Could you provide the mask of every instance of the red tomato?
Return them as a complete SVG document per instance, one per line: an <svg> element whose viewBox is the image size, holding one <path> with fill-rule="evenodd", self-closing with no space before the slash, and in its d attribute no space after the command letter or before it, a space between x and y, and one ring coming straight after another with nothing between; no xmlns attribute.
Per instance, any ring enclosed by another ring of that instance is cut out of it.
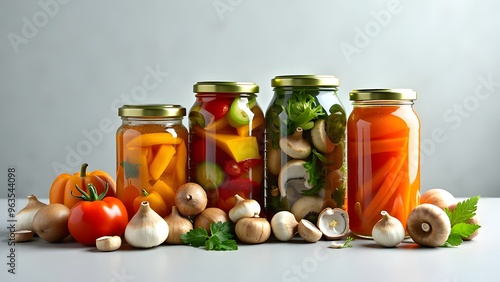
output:
<svg viewBox="0 0 500 282"><path fill-rule="evenodd" d="M238 163L234 160L232 159L230 159L226 161L224 165L224 171L231 177L237 177L241 175L242 174L242 170Z"/></svg>
<svg viewBox="0 0 500 282"><path fill-rule="evenodd" d="M225 116L229 110L232 103L232 99L222 99L219 98L206 102L202 105L202 107L213 115L215 120L217 120Z"/></svg>
<svg viewBox="0 0 500 282"><path fill-rule="evenodd" d="M248 172L249 169L255 167L255 166L263 163L263 160L261 159L248 159L243 161L242 161L238 163L239 167L243 169L244 171Z"/></svg>
<svg viewBox="0 0 500 282"><path fill-rule="evenodd" d="M190 160L192 164L191 167L192 169L195 168L197 164L207 161L214 162L222 166L229 157L225 152L218 148L217 148L215 144L204 139L198 139L192 141L191 146Z"/></svg>
<svg viewBox="0 0 500 282"><path fill-rule="evenodd" d="M86 245L94 245L97 238L104 236L122 236L128 223L128 216L126 207L118 198L112 197L106 197L101 200L87 201L81 201L71 208L68 220L68 226L70 233L77 242Z"/></svg>

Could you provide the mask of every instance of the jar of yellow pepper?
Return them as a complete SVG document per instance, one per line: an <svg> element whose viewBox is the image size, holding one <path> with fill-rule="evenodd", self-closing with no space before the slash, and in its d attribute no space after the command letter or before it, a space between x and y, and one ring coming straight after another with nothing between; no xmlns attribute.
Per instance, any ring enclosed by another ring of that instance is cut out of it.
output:
<svg viewBox="0 0 500 282"><path fill-rule="evenodd" d="M149 201L151 207L162 217L166 216L170 213L175 201L175 191L181 185L187 182L187 149L188 131L182 123L183 118L186 114L186 109L180 105L164 104L153 104L149 105L125 105L119 108L119 115L122 120L122 124L118 129L116 135L117 164L116 195L126 205L130 219L139 208L141 202L145 200Z"/></svg>

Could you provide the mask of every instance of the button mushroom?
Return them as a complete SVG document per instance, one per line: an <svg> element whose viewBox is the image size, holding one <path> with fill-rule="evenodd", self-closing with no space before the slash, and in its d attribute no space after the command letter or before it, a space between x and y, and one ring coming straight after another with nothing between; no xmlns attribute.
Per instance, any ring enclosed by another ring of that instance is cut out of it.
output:
<svg viewBox="0 0 500 282"><path fill-rule="evenodd" d="M331 141L327 135L325 128L325 120L323 119L318 119L317 121L316 119L314 126L311 130L311 137L312 143L316 149L320 152L324 153L328 153L333 151L335 147L335 144Z"/></svg>
<svg viewBox="0 0 500 282"><path fill-rule="evenodd" d="M304 164L307 162L303 160L291 160L284 165L281 169L278 178L278 186L280 193L282 197L287 197L287 198L291 206L299 197L303 190L307 190L311 188L307 184L307 180L309 175L304 166Z"/></svg>
<svg viewBox="0 0 500 282"><path fill-rule="evenodd" d="M416 243L423 246L433 247L437 247L442 245L446 242L451 231L451 226L450 221L446 213L440 208L432 204L423 203L414 208L408 217L407 222L407 230L409 235L413 240Z"/></svg>
<svg viewBox="0 0 500 282"><path fill-rule="evenodd" d="M349 226L349 219L347 213L343 209L337 208L332 208L334 209L328 207L322 210L318 218L317 225L320 230L326 238L332 240L339 239L348 233Z"/></svg>
<svg viewBox="0 0 500 282"><path fill-rule="evenodd" d="M286 154L292 158L297 159L303 159L307 158L310 154L312 149L310 144L303 138L303 129L299 126L291 135L281 138L279 142L280 147Z"/></svg>

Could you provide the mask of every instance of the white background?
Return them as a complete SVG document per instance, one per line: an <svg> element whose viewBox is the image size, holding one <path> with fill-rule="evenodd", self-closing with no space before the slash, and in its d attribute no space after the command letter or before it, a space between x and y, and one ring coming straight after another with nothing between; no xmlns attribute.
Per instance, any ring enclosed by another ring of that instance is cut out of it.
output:
<svg viewBox="0 0 500 282"><path fill-rule="evenodd" d="M93 1L69 0L7 1L0 1L0 129L0 197L7 197L7 168L16 167L17 198L33 194L46 199L52 180L61 172L76 172L82 161L90 163L89 170L101 169L115 174L115 131L120 123L116 108L126 103L176 103L189 109L194 100L192 84L204 80L252 81L260 85L259 104L265 110L272 97L271 78L283 74L330 74L341 78L339 94L348 112L352 109L347 95L353 88L414 88L419 94L415 108L422 122L422 191L437 187L446 189L458 196L499 196L500 168L499 132L500 54L500 1L403 1L387 0L373 1L289 0Z"/></svg>

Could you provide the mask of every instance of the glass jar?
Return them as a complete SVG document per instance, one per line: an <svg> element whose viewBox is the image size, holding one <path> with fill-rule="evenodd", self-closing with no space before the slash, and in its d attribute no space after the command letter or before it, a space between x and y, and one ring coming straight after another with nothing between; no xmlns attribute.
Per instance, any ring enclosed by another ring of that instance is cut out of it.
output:
<svg viewBox="0 0 500 282"><path fill-rule="evenodd" d="M227 212L235 205L235 194L239 194L241 197L255 199L263 206L264 150L264 137L265 119L256 99L259 88L256 84L247 82L209 82L197 82L193 88L196 99L189 113L189 126L190 130L189 149L189 161L190 181L198 183L206 190L208 199L208 207L217 207Z"/></svg>
<svg viewBox="0 0 500 282"><path fill-rule="evenodd" d="M154 104L150 105L123 105L118 112L123 122L116 132L117 178L117 197L121 199L127 208L130 219L139 207L141 200L149 200L152 208L163 217L170 214L172 208L175 204L175 192L179 186L187 182L187 151L188 131L182 123L182 119L186 114L186 109L180 105L162 104Z"/></svg>
<svg viewBox="0 0 500 282"><path fill-rule="evenodd" d="M419 202L420 192L420 124L419 119L413 108L416 92L409 89L364 89L351 91L350 98L353 102L353 109L348 120L348 208L350 212L350 230L358 236L370 238L373 227L377 221L381 219L381 212L386 211L392 216L398 218L405 227L408 215Z"/></svg>
<svg viewBox="0 0 500 282"><path fill-rule="evenodd" d="M321 75L292 75L288 76L277 76L271 81L274 88L274 96L266 112L266 179L265 183L266 201L266 215L270 218L277 212L284 210L291 211L298 217L307 218L316 222L317 215L324 208L329 207L346 209L345 201L346 197L346 170L345 151L346 129L346 116L344 108L337 94L339 79L333 76Z"/></svg>

